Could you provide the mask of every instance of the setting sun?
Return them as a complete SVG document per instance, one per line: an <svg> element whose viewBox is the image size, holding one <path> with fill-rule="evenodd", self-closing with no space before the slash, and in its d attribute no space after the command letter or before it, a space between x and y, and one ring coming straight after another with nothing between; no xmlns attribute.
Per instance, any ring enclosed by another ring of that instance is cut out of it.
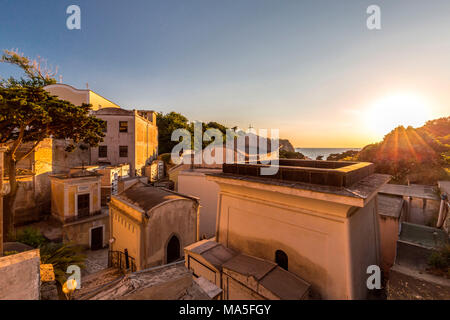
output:
<svg viewBox="0 0 450 320"><path fill-rule="evenodd" d="M431 113L429 102L421 96L413 94L397 94L382 98L374 102L365 113L366 121L368 126L374 135L382 136L386 134L396 127L402 125L406 127L409 126L418 127L423 125L426 121L430 119Z"/></svg>

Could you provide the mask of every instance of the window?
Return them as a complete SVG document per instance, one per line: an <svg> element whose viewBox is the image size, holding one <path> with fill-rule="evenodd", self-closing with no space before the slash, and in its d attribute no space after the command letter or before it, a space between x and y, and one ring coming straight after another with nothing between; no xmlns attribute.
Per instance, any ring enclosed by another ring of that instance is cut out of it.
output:
<svg viewBox="0 0 450 320"><path fill-rule="evenodd" d="M275 262L282 268L286 270L288 270L288 258L287 254L283 251L281 250L277 250L275 253Z"/></svg>
<svg viewBox="0 0 450 320"><path fill-rule="evenodd" d="M128 157L128 146L119 146L119 156L122 157Z"/></svg>
<svg viewBox="0 0 450 320"><path fill-rule="evenodd" d="M102 132L105 133L107 132L107 121L104 121L103 127L102 128Z"/></svg>
<svg viewBox="0 0 450 320"><path fill-rule="evenodd" d="M128 132L128 122L126 121L119 121L119 132L124 132L124 133Z"/></svg>
<svg viewBox="0 0 450 320"><path fill-rule="evenodd" d="M107 156L107 146L99 146L99 158L106 158Z"/></svg>

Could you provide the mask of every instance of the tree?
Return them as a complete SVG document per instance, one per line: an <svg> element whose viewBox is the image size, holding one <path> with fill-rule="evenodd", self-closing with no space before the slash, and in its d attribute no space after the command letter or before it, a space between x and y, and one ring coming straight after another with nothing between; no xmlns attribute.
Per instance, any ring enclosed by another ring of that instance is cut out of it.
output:
<svg viewBox="0 0 450 320"><path fill-rule="evenodd" d="M5 171L9 179L10 191L4 200L4 234L5 238L14 232L14 204L18 190L17 171L17 163L33 153L41 142L46 138L65 139L69 142L66 151L73 151L77 145L82 143L95 146L102 141L104 121L89 114L91 105L85 104L76 106L67 101L61 100L44 90L45 85L57 83L53 76L56 74L43 67L40 61L31 60L15 51L5 50L0 62L8 63L18 66L26 75L18 80L11 77L7 80L1 80L0 85L0 143L6 145L8 149L5 154Z"/></svg>
<svg viewBox="0 0 450 320"><path fill-rule="evenodd" d="M188 119L184 116L175 112L171 112L167 114L157 113L158 139L159 154L170 153L173 148L179 142L171 141L172 132L177 129L184 129L189 130L189 123Z"/></svg>

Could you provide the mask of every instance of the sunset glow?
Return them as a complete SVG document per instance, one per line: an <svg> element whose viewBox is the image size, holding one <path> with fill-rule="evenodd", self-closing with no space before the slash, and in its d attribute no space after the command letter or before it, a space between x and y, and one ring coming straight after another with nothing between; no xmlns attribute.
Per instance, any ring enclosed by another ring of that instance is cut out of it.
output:
<svg viewBox="0 0 450 320"><path fill-rule="evenodd" d="M423 125L425 121L431 118L432 114L430 103L423 97L419 95L410 93L401 93L384 97L376 101L371 105L369 106L364 114L366 119L365 120L368 128L372 134L381 137L400 125L407 126L419 127Z"/></svg>

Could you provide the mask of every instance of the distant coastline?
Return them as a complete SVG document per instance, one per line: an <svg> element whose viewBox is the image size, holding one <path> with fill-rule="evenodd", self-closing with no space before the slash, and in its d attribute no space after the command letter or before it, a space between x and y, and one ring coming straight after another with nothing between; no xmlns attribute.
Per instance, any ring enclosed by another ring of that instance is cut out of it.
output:
<svg viewBox="0 0 450 320"><path fill-rule="evenodd" d="M350 150L359 151L363 148L295 148L295 151L301 153L307 157L314 160L315 159L319 156L322 155L324 160L328 159L327 158L330 154L341 153Z"/></svg>

